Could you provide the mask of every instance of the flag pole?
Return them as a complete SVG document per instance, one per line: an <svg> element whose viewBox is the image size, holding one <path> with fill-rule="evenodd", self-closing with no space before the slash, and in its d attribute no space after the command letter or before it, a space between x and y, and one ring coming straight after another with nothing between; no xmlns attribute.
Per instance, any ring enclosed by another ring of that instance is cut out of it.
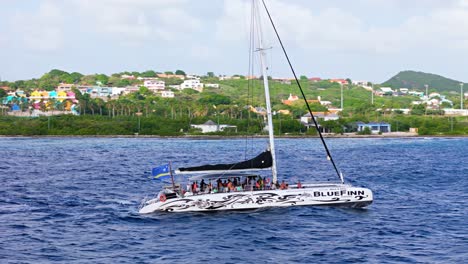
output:
<svg viewBox="0 0 468 264"><path fill-rule="evenodd" d="M173 191L176 191L175 188L174 178L172 172L172 163L170 160L169 165L169 171L171 178L172 183Z"/></svg>

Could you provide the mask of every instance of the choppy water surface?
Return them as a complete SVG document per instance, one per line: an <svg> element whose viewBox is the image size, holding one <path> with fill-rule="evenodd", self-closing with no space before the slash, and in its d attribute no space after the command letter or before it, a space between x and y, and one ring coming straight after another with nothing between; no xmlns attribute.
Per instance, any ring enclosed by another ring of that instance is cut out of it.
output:
<svg viewBox="0 0 468 264"><path fill-rule="evenodd" d="M365 210L312 207L281 208L259 211L138 215L137 208L142 198L157 191L162 184L146 179L152 167L173 160L174 166L197 165L207 162L232 161L244 156L244 150L264 146L264 140L254 140L252 144L242 140L131 139L121 138L0 138L0 258L2 263L76 262L97 263L196 263L203 262L232 263L286 263L291 262L312 263L316 262L339 263L371 262L380 263L468 263L468 139L332 139L327 141L338 164L352 184L371 188L375 194L375 203ZM317 139L279 139L278 144L280 179L310 181L336 180Z"/></svg>

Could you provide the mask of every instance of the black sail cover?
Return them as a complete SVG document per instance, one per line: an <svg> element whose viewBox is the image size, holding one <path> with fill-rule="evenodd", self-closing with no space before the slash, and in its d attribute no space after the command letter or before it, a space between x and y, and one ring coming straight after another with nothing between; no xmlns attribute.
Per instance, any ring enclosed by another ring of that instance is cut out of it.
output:
<svg viewBox="0 0 468 264"><path fill-rule="evenodd" d="M243 161L238 163L226 164L204 165L195 167L179 168L180 173L181 172L216 171L239 170L262 169L272 167L272 159L271 152L268 150L249 160Z"/></svg>

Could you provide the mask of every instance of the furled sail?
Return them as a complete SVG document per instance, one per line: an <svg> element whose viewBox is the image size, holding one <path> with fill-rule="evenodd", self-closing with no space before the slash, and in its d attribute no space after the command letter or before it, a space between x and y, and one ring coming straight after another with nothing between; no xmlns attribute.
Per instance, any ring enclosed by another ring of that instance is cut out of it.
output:
<svg viewBox="0 0 468 264"><path fill-rule="evenodd" d="M222 171L237 170L252 170L263 169L268 168L272 166L272 157L271 152L268 150L258 155L252 159L236 163L229 164L225 164L205 165L195 167L179 168L178 171L180 173L185 173L208 172Z"/></svg>

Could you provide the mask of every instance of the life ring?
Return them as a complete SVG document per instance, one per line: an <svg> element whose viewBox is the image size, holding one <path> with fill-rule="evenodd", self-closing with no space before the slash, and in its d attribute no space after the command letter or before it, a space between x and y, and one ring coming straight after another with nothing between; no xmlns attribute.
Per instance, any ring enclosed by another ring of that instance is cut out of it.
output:
<svg viewBox="0 0 468 264"><path fill-rule="evenodd" d="M161 202L165 202L166 201L166 197L165 194L161 194L160 196L160 200Z"/></svg>

